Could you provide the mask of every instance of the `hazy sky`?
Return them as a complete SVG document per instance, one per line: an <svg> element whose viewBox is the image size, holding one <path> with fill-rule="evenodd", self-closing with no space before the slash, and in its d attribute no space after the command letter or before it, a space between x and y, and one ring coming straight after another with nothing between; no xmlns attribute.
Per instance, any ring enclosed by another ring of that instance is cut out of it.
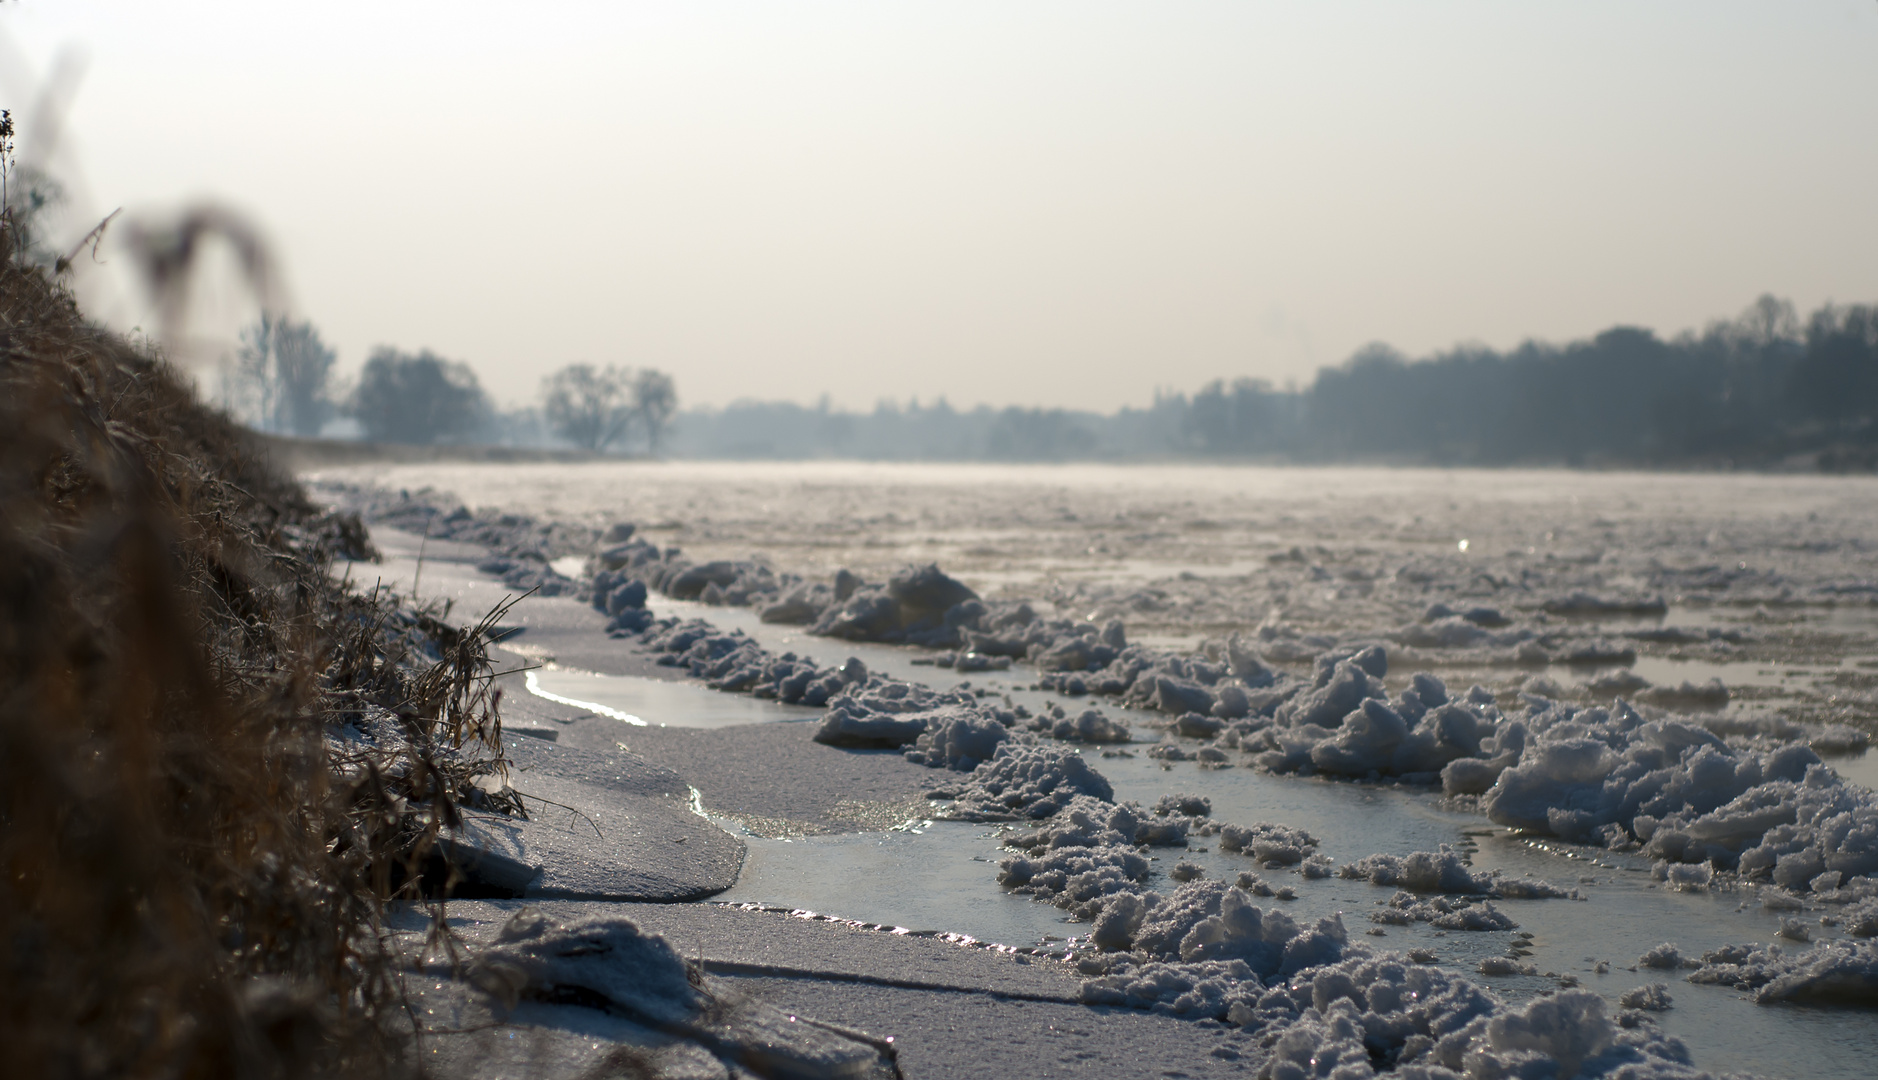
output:
<svg viewBox="0 0 1878 1080"><path fill-rule="evenodd" d="M1220 377L1300 378L1376 339L1417 354L1459 343L1578 338L1621 321L1671 333L1735 311L1766 290L1799 303L1878 301L1878 2L1865 0L1267 3L1159 2L583 3L13 0L0 9L0 100L23 113L63 45L82 45L85 65L57 166L77 183L77 211L157 212L212 194L264 224L286 266L296 309L315 320L352 370L375 343L428 348L470 362L499 399L532 399L544 372L576 359L670 370L687 406L755 396L867 406L880 397L1111 408ZM95 305L123 326L147 319L113 275L88 270Z"/></svg>

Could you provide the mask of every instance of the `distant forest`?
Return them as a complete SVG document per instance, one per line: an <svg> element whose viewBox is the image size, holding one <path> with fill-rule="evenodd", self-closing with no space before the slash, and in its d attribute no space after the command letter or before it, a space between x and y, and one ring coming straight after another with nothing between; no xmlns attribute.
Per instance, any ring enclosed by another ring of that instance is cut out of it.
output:
<svg viewBox="0 0 1878 1080"><path fill-rule="evenodd" d="M1468 346L1413 361L1385 345L1367 346L1342 365L1321 370L1308 388L1289 392L1252 379L1213 382L1192 394L1159 394L1151 405L1108 414L1063 410L882 403L866 414L785 403L746 402L677 416L669 449L677 457L752 459L830 458L955 461L1065 461L1202 459L1464 465L1506 464L1747 466L1794 465L1866 470L1878 465L1878 305L1825 306L1802 321L1789 302L1764 296L1740 316L1666 341L1648 330L1620 326L1564 346L1530 341L1508 352Z"/></svg>

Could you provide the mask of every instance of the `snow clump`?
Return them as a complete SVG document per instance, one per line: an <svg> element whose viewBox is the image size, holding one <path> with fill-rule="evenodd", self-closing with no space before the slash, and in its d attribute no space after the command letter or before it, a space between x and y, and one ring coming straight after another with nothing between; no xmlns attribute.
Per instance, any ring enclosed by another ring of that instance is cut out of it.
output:
<svg viewBox="0 0 1878 1080"><path fill-rule="evenodd" d="M773 654L742 632L723 632L705 620L668 620L649 621L636 632L642 648L655 654L658 665L682 668L715 689L773 699L789 704L822 705L851 687L869 681L864 665L852 659L840 669L826 669L793 653Z"/></svg>
<svg viewBox="0 0 1878 1080"><path fill-rule="evenodd" d="M1515 930L1518 924L1488 901L1459 900L1439 895L1426 898L1398 891L1381 910L1369 913L1371 922L1387 925L1407 926L1413 923L1427 923L1441 930L1484 932Z"/></svg>
<svg viewBox="0 0 1878 1080"><path fill-rule="evenodd" d="M1650 949L1638 959L1638 964L1646 968L1672 970L1683 966L1684 960L1677 946L1672 943L1663 943Z"/></svg>
<svg viewBox="0 0 1878 1080"><path fill-rule="evenodd" d="M1099 710L1093 708L1085 709L1072 717L1059 705L1053 705L1050 709L1030 719L1027 726L1031 730L1059 739L1098 743L1122 743L1131 741L1132 735L1127 726L1112 720Z"/></svg>
<svg viewBox="0 0 1878 1080"><path fill-rule="evenodd" d="M1671 1007L1672 999L1668 992L1668 984L1659 982L1636 987L1624 993L1618 1001L1623 1008L1647 1011L1665 1011Z"/></svg>
<svg viewBox="0 0 1878 1080"><path fill-rule="evenodd" d="M976 767L965 784L958 789L955 802L945 815L957 820L994 821L1049 818L1068 806L1073 796L1084 795L1106 803L1114 801L1111 784L1076 753L1032 745L1003 742L990 760Z"/></svg>
<svg viewBox="0 0 1878 1080"><path fill-rule="evenodd" d="M1687 978L1692 983L1722 985L1753 992L1755 1001L1762 1004L1785 1001L1830 1002L1865 1005L1878 1004L1878 941L1828 941L1803 952L1788 955L1776 944L1760 948L1749 945L1729 946L1703 954L1701 965Z"/></svg>
<svg viewBox="0 0 1878 1080"><path fill-rule="evenodd" d="M906 751L904 757L915 763L969 773L984 761L992 758L1011 737L1010 730L993 715L986 715L986 711L975 707L956 707L950 710L924 714L925 730L918 735L913 748Z"/></svg>
<svg viewBox="0 0 1878 1080"><path fill-rule="evenodd" d="M1338 868L1338 876L1345 879L1367 880L1376 885L1396 887L1410 892L1467 895L1488 895L1504 899L1539 899L1572 897L1578 894L1540 880L1530 879L1501 879L1496 874L1475 875L1468 869L1461 857L1445 845L1437 852L1415 852L1405 856L1374 854Z"/></svg>
<svg viewBox="0 0 1878 1080"><path fill-rule="evenodd" d="M874 677L861 681L849 681L827 703L828 708L813 739L830 745L858 747L897 747L915 743L919 762L936 766L955 766L963 756L985 761L976 751L993 749L990 744L1006 741L990 734L992 724L1006 730L1017 721L1014 712L980 702L968 690L936 691L924 686ZM966 726L921 749L916 743L931 728L954 728L961 722Z"/></svg>
<svg viewBox="0 0 1878 1080"><path fill-rule="evenodd" d="M1282 825L1267 823L1256 823L1249 826L1228 825L1220 826L1220 851L1231 853L1243 852L1252 856L1267 868L1298 864L1314 853L1319 843L1318 839L1306 831Z"/></svg>
<svg viewBox="0 0 1878 1080"><path fill-rule="evenodd" d="M1355 1078L1393 1075L1416 1080L1497 1076L1620 1077L1687 1080L1708 1075L1692 1067L1687 1048L1643 1018L1614 1023L1601 996L1586 990L1566 990L1512 1009L1472 980L1391 953L1376 955L1352 946L1350 954L1333 963L1302 969L1266 988L1245 977L1243 961L1130 964L1084 983L1083 998L1092 1003L1133 1006L1178 1015L1215 1017L1241 1029L1232 1041L1251 1075L1287 1080L1324 1076Z"/></svg>

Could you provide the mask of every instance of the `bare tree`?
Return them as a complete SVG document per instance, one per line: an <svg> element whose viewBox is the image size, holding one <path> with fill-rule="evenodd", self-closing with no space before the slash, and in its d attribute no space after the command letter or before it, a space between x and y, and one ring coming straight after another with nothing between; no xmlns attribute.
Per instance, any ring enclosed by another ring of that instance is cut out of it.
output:
<svg viewBox="0 0 1878 1080"><path fill-rule="evenodd" d="M275 339L275 323L272 316L264 311L260 320L241 329L232 374L225 386L226 406L237 416L264 430L269 428L280 393L274 369Z"/></svg>
<svg viewBox="0 0 1878 1080"><path fill-rule="evenodd" d="M328 389L332 369L336 361L336 352L325 343L310 322L281 319L276 326L276 370L281 386L281 395L277 406L276 426L302 436L316 436L333 410Z"/></svg>
<svg viewBox="0 0 1878 1080"><path fill-rule="evenodd" d="M299 321L264 311L259 321L241 330L241 344L236 357L234 404L257 417L257 425L265 430L308 436L317 435L332 409L327 386L336 356L309 321Z"/></svg>
<svg viewBox="0 0 1878 1080"><path fill-rule="evenodd" d="M637 411L632 392L634 387L630 372L612 365L600 370L590 364L576 363L558 370L543 380L543 414L549 428L554 434L584 449L599 451L627 436Z"/></svg>
<svg viewBox="0 0 1878 1080"><path fill-rule="evenodd" d="M648 452L656 457L662 438L668 429L677 404L675 385L671 376L654 369L643 369L637 373L633 383L633 408L646 437Z"/></svg>

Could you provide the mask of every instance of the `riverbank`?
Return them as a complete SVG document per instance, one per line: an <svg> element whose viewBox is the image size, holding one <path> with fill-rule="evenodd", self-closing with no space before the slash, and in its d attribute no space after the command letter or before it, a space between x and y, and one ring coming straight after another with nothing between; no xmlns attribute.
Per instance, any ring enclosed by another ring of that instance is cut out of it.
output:
<svg viewBox="0 0 1878 1080"><path fill-rule="evenodd" d="M335 551L363 554L364 535L356 520L323 514L239 427L198 403L161 357L90 327L65 291L39 271L0 261L0 596L0 752L10 768L0 807L0 936L13 951L0 996L11 1067L32 1075L185 1074L204 1075L397 1074L407 1059L378 1022L394 1001L390 958L372 929L435 827L393 804L427 787L429 809L444 816L468 772L438 759L436 707L409 705L412 735L400 751L360 751L350 761L382 778L368 791L342 773L325 745L333 721L408 700L416 677L407 648L428 637L412 613L329 589L323 569ZM428 785L407 782L412 767L429 771ZM460 685L439 670L434 686Z"/></svg>
<svg viewBox="0 0 1878 1080"><path fill-rule="evenodd" d="M335 559L367 568L378 555L357 518L316 507L259 440L195 399L161 357L91 328L59 285L32 269L0 264L0 676L0 750L12 773L0 796L0 932L10 962L0 998L10 1068L26 1076L463 1076L433 1055L461 1029L433 1023L445 1001L498 1012L488 1029L520 1034L532 1010L570 1010L563 1034L619 1019L607 1044L611 1069L651 1061L651 1075L895 1075L890 1044L798 1020L718 986L699 964L612 911L552 925L531 916L479 937L443 898L508 894L538 869L504 857L504 842L557 852L560 894L671 902L712 894L734 882L742 844L689 810L690 792L673 773L627 755L502 735L501 686L487 649L503 604L460 622L440 599L329 571ZM496 1071L553 1075L565 1061L546 1051ZM572 957L610 953L598 977Z"/></svg>

